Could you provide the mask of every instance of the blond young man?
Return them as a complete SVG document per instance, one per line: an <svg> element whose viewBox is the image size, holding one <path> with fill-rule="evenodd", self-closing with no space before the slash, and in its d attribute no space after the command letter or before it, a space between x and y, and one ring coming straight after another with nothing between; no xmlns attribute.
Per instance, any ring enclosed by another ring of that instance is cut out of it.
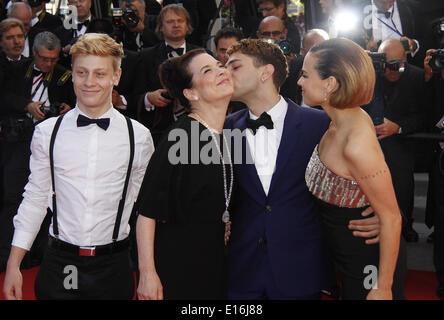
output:
<svg viewBox="0 0 444 320"><path fill-rule="evenodd" d="M150 132L138 123L128 119L112 108L111 97L113 87L118 84L121 73L120 65L123 54L123 47L106 35L90 33L81 37L71 49L74 87L77 98L77 107L61 117L49 119L36 126L31 146L32 154L30 162L31 172L22 203L14 220L15 231L4 284L4 294L7 299L22 299L22 278L19 268L24 255L31 246L49 206L53 213L49 234L50 238L47 250L36 280L36 298L41 299L131 299L134 294L134 280L128 252L129 218L149 160L154 149ZM48 203L49 194L52 194L52 202Z"/></svg>

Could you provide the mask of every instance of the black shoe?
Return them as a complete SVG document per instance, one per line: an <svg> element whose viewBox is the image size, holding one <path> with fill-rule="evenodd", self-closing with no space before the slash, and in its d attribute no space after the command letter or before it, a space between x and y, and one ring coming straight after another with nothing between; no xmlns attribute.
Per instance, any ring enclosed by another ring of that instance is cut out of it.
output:
<svg viewBox="0 0 444 320"><path fill-rule="evenodd" d="M427 238L427 243L433 243L434 241L434 232L432 232Z"/></svg>
<svg viewBox="0 0 444 320"><path fill-rule="evenodd" d="M444 299L444 284L440 284L438 288L437 289L436 293L438 297Z"/></svg>
<svg viewBox="0 0 444 320"><path fill-rule="evenodd" d="M404 227L402 232L406 242L418 242L419 238L419 236L417 232L415 231L411 225L409 227L409 225L405 227Z"/></svg>

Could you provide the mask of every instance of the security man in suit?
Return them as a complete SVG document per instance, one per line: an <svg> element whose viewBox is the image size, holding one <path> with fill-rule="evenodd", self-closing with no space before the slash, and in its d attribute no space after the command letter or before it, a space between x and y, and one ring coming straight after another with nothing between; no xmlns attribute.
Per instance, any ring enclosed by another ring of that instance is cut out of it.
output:
<svg viewBox="0 0 444 320"><path fill-rule="evenodd" d="M159 78L157 74L159 65L168 58L180 55L187 51L197 48L197 46L190 44L185 40L186 36L192 32L192 28L190 22L190 16L185 8L176 4L171 4L163 8L159 15L156 29L156 33L163 41L157 45L141 51L142 69L138 74L138 78L135 83L135 87L137 111L139 121L150 129L155 146L166 129L180 116L187 111L179 102L168 97L160 82Z"/></svg>
<svg viewBox="0 0 444 320"><path fill-rule="evenodd" d="M34 123L44 120L49 117L65 113L75 106L75 98L71 78L71 71L65 69L57 64L60 48L60 40L53 34L47 31L38 34L35 39L33 49L34 59L26 59L10 65L6 72L10 76L9 81L5 81L0 108L0 115L2 123L1 135L3 172L4 204L0 220L0 260L6 260L9 254L13 231L13 224L12 220L22 199L22 195L28 178L29 172L30 143L33 133ZM43 239L35 244L35 250L32 250L26 266L30 266L32 254L36 254L37 264L42 252L38 249L38 245L48 242Z"/></svg>

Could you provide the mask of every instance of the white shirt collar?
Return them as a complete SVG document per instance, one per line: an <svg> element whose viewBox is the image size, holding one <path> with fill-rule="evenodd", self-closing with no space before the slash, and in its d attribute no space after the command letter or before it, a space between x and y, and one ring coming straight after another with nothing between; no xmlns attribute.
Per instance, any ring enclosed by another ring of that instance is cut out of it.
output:
<svg viewBox="0 0 444 320"><path fill-rule="evenodd" d="M277 120L279 120L285 115L288 104L282 96L280 96L280 99L276 105L275 105L269 110L267 112L271 117L274 123ZM256 116L250 111L249 110L249 115L251 119L255 120L259 118Z"/></svg>
<svg viewBox="0 0 444 320"><path fill-rule="evenodd" d="M32 19L30 23L31 27L35 26L38 22L39 21L39 17L43 10L42 10L38 12L37 12L35 17Z"/></svg>
<svg viewBox="0 0 444 320"><path fill-rule="evenodd" d="M184 50L183 54L184 53L186 52L186 41L184 41L182 45L177 48L183 48ZM166 41L165 42L166 47L168 45L169 45ZM170 45L172 48L173 46Z"/></svg>

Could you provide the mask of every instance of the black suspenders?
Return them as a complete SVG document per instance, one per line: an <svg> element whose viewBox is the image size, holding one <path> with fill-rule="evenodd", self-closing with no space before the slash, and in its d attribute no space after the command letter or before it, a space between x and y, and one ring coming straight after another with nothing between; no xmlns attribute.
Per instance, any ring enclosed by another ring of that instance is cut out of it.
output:
<svg viewBox="0 0 444 320"><path fill-rule="evenodd" d="M128 167L124 186L121 199L119 203L117 214L112 237L112 241L116 242L118 237L121 220L124 208L125 201L134 157L135 142L134 137L134 132L131 120L125 116L128 128L129 137L130 145L130 155ZM59 234L57 219L57 208L55 187L54 168L54 159L53 152L55 140L58 130L63 119L63 115L59 116L55 124L51 137L49 149L49 153L51 174L52 188L53 220L53 231L54 235L58 240Z"/></svg>

